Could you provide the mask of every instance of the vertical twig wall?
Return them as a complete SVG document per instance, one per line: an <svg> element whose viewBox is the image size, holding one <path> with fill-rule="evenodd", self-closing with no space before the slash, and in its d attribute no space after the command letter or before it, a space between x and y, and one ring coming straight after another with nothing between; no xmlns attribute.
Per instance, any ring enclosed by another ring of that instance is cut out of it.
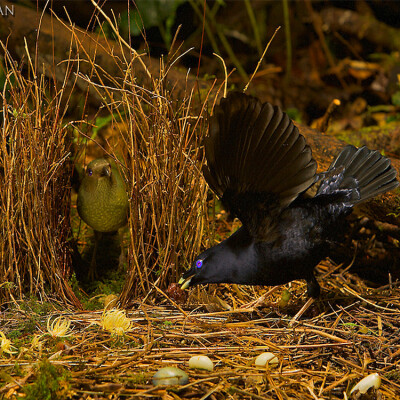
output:
<svg viewBox="0 0 400 400"><path fill-rule="evenodd" d="M59 102L62 90L53 96L54 90L49 90L45 76L31 71L31 78L25 79L4 47L6 69L6 82L0 97L2 104L2 119L0 143L0 178L1 182L0 199L0 303L29 294L45 299L51 292L67 302L80 305L68 284L67 279L71 266L71 253L68 241L71 237L69 218L71 164L69 160L69 142L66 129L62 127L62 113Z"/></svg>

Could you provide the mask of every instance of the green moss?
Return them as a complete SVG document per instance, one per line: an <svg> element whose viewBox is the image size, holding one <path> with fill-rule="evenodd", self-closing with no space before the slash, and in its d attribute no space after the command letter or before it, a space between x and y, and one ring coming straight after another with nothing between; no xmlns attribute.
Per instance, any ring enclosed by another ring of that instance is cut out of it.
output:
<svg viewBox="0 0 400 400"><path fill-rule="evenodd" d="M390 147L390 151L395 153L400 151L400 148L392 148L393 145L391 141L392 140L393 132L399 129L399 121L386 121L388 122L381 126L372 126L364 127L358 130L346 130L338 132L328 132L333 136L357 147L365 145L371 148L378 149L383 153L383 149L388 150L388 146Z"/></svg>
<svg viewBox="0 0 400 400"><path fill-rule="evenodd" d="M21 303L20 306L22 310L26 312L26 315L28 315L32 316L32 314L36 314L42 316L44 316L48 314L55 309L55 305L49 302L42 302L40 301L36 298L32 296L27 300Z"/></svg>
<svg viewBox="0 0 400 400"><path fill-rule="evenodd" d="M48 315L50 311L54 311L55 307L49 303L43 303L33 298L29 299L19 303L20 308L25 311L24 318L22 319L16 319L16 325L13 326L13 329L7 332L7 338L11 340L16 347L21 347L31 342L32 336L36 331L42 320L41 316L44 316Z"/></svg>
<svg viewBox="0 0 400 400"><path fill-rule="evenodd" d="M151 373L139 373L131 376L125 377L124 377L123 381L132 385L141 385L145 384L151 379L152 375Z"/></svg>
<svg viewBox="0 0 400 400"><path fill-rule="evenodd" d="M302 123L302 116L300 111L296 108L292 107L293 108L287 108L285 111L290 118L295 121L299 123Z"/></svg>
<svg viewBox="0 0 400 400"><path fill-rule="evenodd" d="M389 380L396 382L400 382L400 371L396 370L391 370L384 374L384 377Z"/></svg>
<svg viewBox="0 0 400 400"><path fill-rule="evenodd" d="M346 142L346 143L351 144L357 147L358 147L362 146L360 138L355 136L353 131L345 130L338 133L334 134L335 137Z"/></svg>
<svg viewBox="0 0 400 400"><path fill-rule="evenodd" d="M13 369L13 374L20 376L23 376L23 370L19 363L17 362L15 362Z"/></svg>
<svg viewBox="0 0 400 400"><path fill-rule="evenodd" d="M46 359L37 363L35 374L35 380L33 383L28 385L23 388L23 392L25 395L24 400L49 400L66 399L70 388L68 383L69 379L69 373L59 366L56 366Z"/></svg>
<svg viewBox="0 0 400 400"><path fill-rule="evenodd" d="M118 296L121 292L125 282L125 273L121 273L121 271L115 270L108 270L105 278L101 281L93 281L87 284L83 285L87 295L81 290L78 282L75 277L72 278L71 285L75 293L85 309L90 310L98 310L104 308L103 300L104 296L114 294Z"/></svg>

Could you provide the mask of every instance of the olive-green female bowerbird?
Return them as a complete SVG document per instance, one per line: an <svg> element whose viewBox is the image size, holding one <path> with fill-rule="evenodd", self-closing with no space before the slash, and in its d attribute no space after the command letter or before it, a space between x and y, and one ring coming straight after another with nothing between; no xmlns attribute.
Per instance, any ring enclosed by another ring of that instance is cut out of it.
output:
<svg viewBox="0 0 400 400"><path fill-rule="evenodd" d="M108 156L91 161L86 168L85 175L79 188L77 204L78 212L80 216L95 232L95 242L93 254L88 276L89 278L93 279L96 272L96 257L98 242L102 233L116 231L127 223L128 201L125 184L123 179L114 160Z"/></svg>

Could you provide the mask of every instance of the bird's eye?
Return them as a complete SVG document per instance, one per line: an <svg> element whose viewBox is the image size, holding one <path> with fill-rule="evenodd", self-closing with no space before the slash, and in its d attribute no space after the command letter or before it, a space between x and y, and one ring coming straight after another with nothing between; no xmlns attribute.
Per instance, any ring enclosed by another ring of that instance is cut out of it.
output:
<svg viewBox="0 0 400 400"><path fill-rule="evenodd" d="M87 170L87 174L90 176L92 176L93 172L92 169L88 168Z"/></svg>
<svg viewBox="0 0 400 400"><path fill-rule="evenodd" d="M201 268L203 264L203 261L201 260L197 260L196 262L196 266L197 268Z"/></svg>

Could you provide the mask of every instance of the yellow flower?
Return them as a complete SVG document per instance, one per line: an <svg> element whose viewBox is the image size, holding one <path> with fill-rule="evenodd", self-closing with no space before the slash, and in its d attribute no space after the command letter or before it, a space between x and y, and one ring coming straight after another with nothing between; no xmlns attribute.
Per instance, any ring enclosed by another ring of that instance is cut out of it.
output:
<svg viewBox="0 0 400 400"><path fill-rule="evenodd" d="M67 318L63 318L62 316L58 316L50 325L51 317L48 318L47 323L47 330L50 335L54 338L57 337L64 337L69 336L73 333L72 332L68 332L70 327L71 321Z"/></svg>
<svg viewBox="0 0 400 400"><path fill-rule="evenodd" d="M3 355L1 354L6 353L10 355L17 353L17 349L11 344L11 340L7 339L3 332L1 331L0 330L0 335L1 339L0 344L0 355Z"/></svg>
<svg viewBox="0 0 400 400"><path fill-rule="evenodd" d="M125 311L120 310L116 309L111 309L103 312L101 320L101 325L103 329L108 331L116 335L121 336L131 329L132 323L130 319L126 317Z"/></svg>
<svg viewBox="0 0 400 400"><path fill-rule="evenodd" d="M37 348L35 347L41 348L42 346L42 344L41 339L43 335L34 334L32 339L31 342L31 348Z"/></svg>

